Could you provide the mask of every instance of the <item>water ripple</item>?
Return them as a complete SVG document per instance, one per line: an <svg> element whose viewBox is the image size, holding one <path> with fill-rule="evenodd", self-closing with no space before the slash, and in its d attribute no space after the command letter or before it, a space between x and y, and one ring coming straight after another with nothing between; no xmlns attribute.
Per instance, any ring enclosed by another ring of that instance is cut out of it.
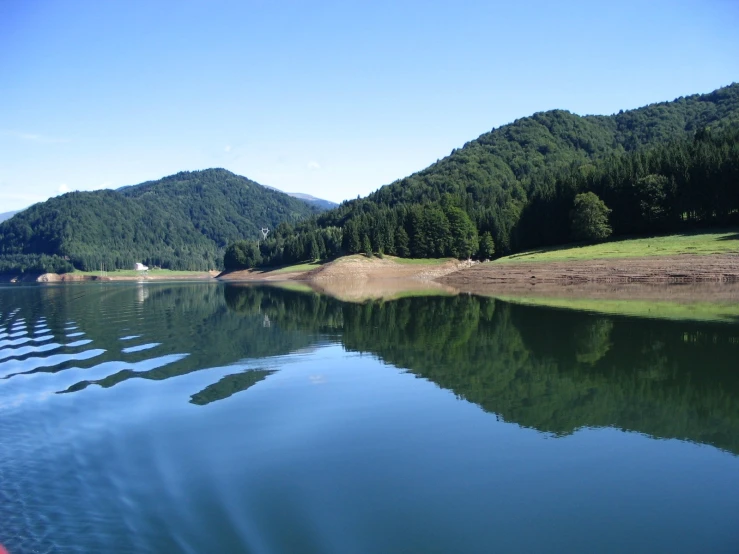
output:
<svg viewBox="0 0 739 554"><path fill-rule="evenodd" d="M154 348L160 345L162 343L155 342L151 343L143 344L121 349L122 353L132 353L150 349Z"/></svg>
<svg viewBox="0 0 739 554"><path fill-rule="evenodd" d="M0 361L15 358L20 358L31 353L39 353L48 352L60 348L62 345L58 343L50 343L39 346L25 346L14 349L6 349L0 350ZM2 369L5 364L0 364L0 369Z"/></svg>
<svg viewBox="0 0 739 554"><path fill-rule="evenodd" d="M94 349L72 354L61 354L40 358L33 357L22 361L15 362L13 361L0 364L0 378L8 379L17 375L22 375L31 373L41 368L50 368L72 361L87 360L101 355L105 353L106 349ZM1 370L10 370L3 374Z"/></svg>

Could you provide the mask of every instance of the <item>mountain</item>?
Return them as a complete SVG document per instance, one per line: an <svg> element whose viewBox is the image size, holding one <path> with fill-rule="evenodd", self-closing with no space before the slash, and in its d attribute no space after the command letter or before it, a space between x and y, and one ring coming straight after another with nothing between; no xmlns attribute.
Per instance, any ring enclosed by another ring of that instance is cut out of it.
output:
<svg viewBox="0 0 739 554"><path fill-rule="evenodd" d="M309 203L317 206L322 209L326 210L334 208L338 206L338 204L327 200L318 198L308 194L300 193L294 193L288 192L287 194L292 197L297 198Z"/></svg>
<svg viewBox="0 0 739 554"><path fill-rule="evenodd" d="M739 126L739 83L709 93L689 96L607 116L592 115L580 116L560 109L539 113L489 131L422 171L384 186L365 198L349 201L282 235L274 234L259 255L264 264L288 263L307 258L316 250L326 257L369 250L403 256L426 257L481 255L480 238L502 255L526 248L569 241L569 218L575 194L591 190L604 199L612 212L614 234L679 230L686 227L728 224L739 208L737 189L737 130Z"/></svg>
<svg viewBox="0 0 739 554"><path fill-rule="evenodd" d="M32 206L0 226L0 271L59 269L97 270L103 263L108 269L129 268L139 261L151 266L187 270L203 270L219 267L225 246L234 240L246 237L256 240L261 237L260 228L267 227L272 229L281 223L295 223L320 211L317 207L222 169L210 169L202 171L183 172L157 180L119 189L69 193Z"/></svg>
<svg viewBox="0 0 739 554"><path fill-rule="evenodd" d="M17 213L19 213L19 211L12 211L10 212L0 213L0 223L7 220L11 218Z"/></svg>
<svg viewBox="0 0 739 554"><path fill-rule="evenodd" d="M318 198L314 196L308 194L296 192L286 192L287 195L304 201L308 203L316 206L324 210L332 209L338 206L338 204L324 199ZM266 187L280 192L284 192L273 187L268 186Z"/></svg>

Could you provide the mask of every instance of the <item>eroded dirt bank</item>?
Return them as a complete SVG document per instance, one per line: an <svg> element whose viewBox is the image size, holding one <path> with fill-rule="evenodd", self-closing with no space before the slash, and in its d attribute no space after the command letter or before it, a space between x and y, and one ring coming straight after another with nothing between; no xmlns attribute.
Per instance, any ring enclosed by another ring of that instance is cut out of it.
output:
<svg viewBox="0 0 739 554"><path fill-rule="evenodd" d="M474 290L504 284L535 284L644 283L662 284L673 283L716 283L739 282L739 254L723 254L698 256L689 255L597 260L576 260L564 262L512 262L479 264L439 277L438 282L464 290Z"/></svg>
<svg viewBox="0 0 739 554"><path fill-rule="evenodd" d="M271 271L247 270L220 274L218 278L225 281L281 281L296 280L322 284L342 281L346 284L379 280L387 282L397 280L411 280L429 282L469 266L467 262L451 260L440 263L436 261L407 263L398 262L388 257L382 258L370 258L360 255L347 256L306 271L293 271L275 270Z"/></svg>

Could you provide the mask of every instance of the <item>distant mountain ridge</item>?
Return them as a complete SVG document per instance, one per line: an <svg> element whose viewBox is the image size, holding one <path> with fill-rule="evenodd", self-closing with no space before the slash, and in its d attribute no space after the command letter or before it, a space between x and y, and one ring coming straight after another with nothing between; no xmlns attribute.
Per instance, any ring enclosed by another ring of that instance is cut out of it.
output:
<svg viewBox="0 0 739 554"><path fill-rule="evenodd" d="M72 269L97 270L103 263L108 269L131 268L135 262L172 269L203 270L220 267L224 249L229 242L245 237L259 239L261 227L275 228L281 223L295 223L321 210L316 205L294 198L223 169L209 169L201 171L184 172L121 189L69 193L29 207L12 219L0 224L0 271L38 269L39 264L67 271Z"/></svg>
<svg viewBox="0 0 739 554"><path fill-rule="evenodd" d="M309 194L296 192L286 192L284 193L290 196L296 198L317 206L322 209L326 210L334 208L338 206L339 204L331 201L319 198ZM285 192L278 189L270 186L264 185L268 188L281 192Z"/></svg>
<svg viewBox="0 0 739 554"><path fill-rule="evenodd" d="M0 223L1 223L11 218L16 214L20 212L22 210L18 210L16 211L12 211L8 212L0 213Z"/></svg>

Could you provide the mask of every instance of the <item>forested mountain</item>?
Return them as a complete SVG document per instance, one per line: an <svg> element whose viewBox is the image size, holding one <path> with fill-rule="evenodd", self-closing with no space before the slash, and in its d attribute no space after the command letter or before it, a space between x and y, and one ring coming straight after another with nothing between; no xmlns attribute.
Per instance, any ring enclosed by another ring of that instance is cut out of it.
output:
<svg viewBox="0 0 739 554"><path fill-rule="evenodd" d="M580 116L560 110L538 113L485 133L424 170L383 187L363 199L352 200L297 227L283 226L258 252L249 244L234 245L229 259L238 266L288 263L314 257L332 257L345 253L370 252L419 257L452 256L490 257L491 249L501 255L527 248L570 241L569 219L576 194L591 191L602 197L609 209L614 234L679 230L686 227L720 225L736 221L739 204L739 83L706 94L690 96L608 116Z"/></svg>
<svg viewBox="0 0 739 554"><path fill-rule="evenodd" d="M0 224L0 271L68 271L72 269L97 270L103 263L107 269L132 268L135 262L172 269L205 270L220 267L225 246L234 240L246 237L257 239L263 226L274 227L283 222L295 223L319 211L315 206L222 169L179 173L162 179L120 189L69 193L32 206L12 219Z"/></svg>

